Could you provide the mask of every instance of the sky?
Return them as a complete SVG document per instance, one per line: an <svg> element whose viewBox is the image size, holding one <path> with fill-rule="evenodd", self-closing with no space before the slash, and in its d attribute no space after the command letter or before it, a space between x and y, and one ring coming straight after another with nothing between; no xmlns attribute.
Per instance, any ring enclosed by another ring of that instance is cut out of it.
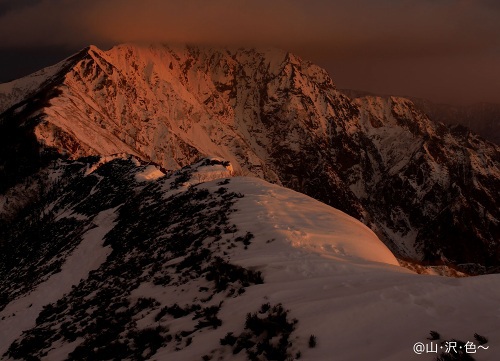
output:
<svg viewBox="0 0 500 361"><path fill-rule="evenodd" d="M0 82L11 80L52 64L91 44L107 49L115 44L126 42L192 43L219 46L275 47L290 51L325 68L329 72L338 88L349 88L383 94L407 95L425 98L438 102L465 104L483 101L500 103L500 1L494 0L202 0L0 0Z"/></svg>

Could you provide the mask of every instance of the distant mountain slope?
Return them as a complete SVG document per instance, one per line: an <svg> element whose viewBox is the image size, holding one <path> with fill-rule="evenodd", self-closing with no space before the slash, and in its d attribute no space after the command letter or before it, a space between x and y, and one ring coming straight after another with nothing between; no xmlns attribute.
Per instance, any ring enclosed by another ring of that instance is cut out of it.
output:
<svg viewBox="0 0 500 361"><path fill-rule="evenodd" d="M404 241L410 255L413 249L424 255L424 260L432 261L442 258L452 259L457 263L466 263L472 259L482 259L481 264L491 266L497 264L500 257L498 242L500 232L498 208L495 204L500 194L499 147L487 143L473 133L456 128L449 131L443 124L433 122L409 100L395 97L385 98L368 96L354 100L361 108L360 123L373 148L369 160L374 171L351 186L357 196L363 200L363 204L381 219L388 233L395 232L398 238ZM439 240L438 248L434 240Z"/></svg>
<svg viewBox="0 0 500 361"><path fill-rule="evenodd" d="M154 161L166 169L177 169L192 162L200 156L218 156L231 162L237 174L252 174L303 193L354 216L372 228L398 257L433 263L463 264L465 270L484 272L499 265L500 223L499 205L500 179L500 148L474 135L434 123L409 100L402 98L368 98L353 101L336 89L333 82L324 70L289 53L272 50L214 49L194 47L142 46L122 45L105 52L92 46L81 53L72 67L59 73L59 81L5 111L0 118L0 186L6 189L56 157L76 158L81 156L129 153L147 161Z"/></svg>
<svg viewBox="0 0 500 361"><path fill-rule="evenodd" d="M444 104L438 104L420 99L412 99L416 105L428 114L430 118L450 125L455 125L459 124L468 128L480 135L484 138L499 145L500 143L500 104L486 103L481 103L465 106L452 106Z"/></svg>
<svg viewBox="0 0 500 361"><path fill-rule="evenodd" d="M477 332L488 337L490 349L478 354L478 360L493 361L500 336L496 311L500 298L499 275L454 279L416 275L398 266L394 257L369 228L349 216L303 195L256 178L230 177L231 164L219 159L206 159L175 172L164 173L157 167L130 156L115 156L105 158L93 157L69 161L58 161L34 175L28 184L40 186L40 192L33 191L28 201L16 197L12 189L7 203L2 195L2 215L10 214L9 237L0 242L0 294L4 296L0 308L0 352L2 359L28 359L65 360L83 359L236 360L332 360L332 355L341 360L419 360L424 356L414 354L413 343L424 342L431 329L439 332L444 339L474 340L472 335Z"/></svg>
<svg viewBox="0 0 500 361"><path fill-rule="evenodd" d="M445 104L432 102L426 99L414 97L405 97L414 103L418 108L429 116L429 118L436 122L441 122L451 126L455 126L459 125L467 127L484 138L500 146L500 104L492 103L480 103L462 106ZM368 96L377 96L389 99L390 95L381 95L363 91L347 89L343 89L340 91L352 99Z"/></svg>

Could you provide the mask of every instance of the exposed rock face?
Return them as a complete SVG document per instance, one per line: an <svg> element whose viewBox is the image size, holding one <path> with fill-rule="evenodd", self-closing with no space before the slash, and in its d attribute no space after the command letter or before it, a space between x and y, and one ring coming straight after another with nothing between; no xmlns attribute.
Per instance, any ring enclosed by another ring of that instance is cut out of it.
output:
<svg viewBox="0 0 500 361"><path fill-rule="evenodd" d="M477 263L487 267L499 265L499 226L500 148L458 128L450 129L429 119L408 99L367 97L353 100L337 91L331 79L324 70L291 54L277 51L209 49L193 47L172 48L164 46L143 47L122 45L105 52L92 46L76 56L56 74L44 80L39 92L26 91L26 98L3 113L0 132L5 142L0 150L3 167L0 175L7 185L14 183L38 164L42 165L57 154L72 158L83 156L128 153L159 164L166 169L177 169L204 155L218 156L231 162L236 172L249 173L307 194L354 216L373 228L390 248L400 256L432 262ZM15 99L5 90L3 99ZM18 170L19 163L27 164L25 169Z"/></svg>
<svg viewBox="0 0 500 361"><path fill-rule="evenodd" d="M381 219L380 224L384 224L388 233L394 232L409 245L408 250L412 255L412 248L426 260L431 262L444 257L457 263L475 262L490 266L497 264L500 255L498 250L499 220L498 207L494 205L499 194L499 148L463 128L448 129L442 124L433 122L410 101L402 98L385 99L374 97L365 97L355 101L360 105L363 133L369 140L371 152L370 158L375 160L373 176L363 179L360 187L355 191L363 204Z"/></svg>

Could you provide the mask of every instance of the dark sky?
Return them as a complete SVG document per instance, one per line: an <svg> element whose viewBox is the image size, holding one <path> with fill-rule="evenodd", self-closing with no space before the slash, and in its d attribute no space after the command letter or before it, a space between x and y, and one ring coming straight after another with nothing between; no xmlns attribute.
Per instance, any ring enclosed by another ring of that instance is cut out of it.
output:
<svg viewBox="0 0 500 361"><path fill-rule="evenodd" d="M326 68L339 88L361 89L378 93L419 96L442 102L465 103L484 101L500 103L500 1L494 0L187 0L0 0L0 81L6 81L55 62L90 44L106 48L120 42L186 42L218 45L273 46L289 50Z"/></svg>

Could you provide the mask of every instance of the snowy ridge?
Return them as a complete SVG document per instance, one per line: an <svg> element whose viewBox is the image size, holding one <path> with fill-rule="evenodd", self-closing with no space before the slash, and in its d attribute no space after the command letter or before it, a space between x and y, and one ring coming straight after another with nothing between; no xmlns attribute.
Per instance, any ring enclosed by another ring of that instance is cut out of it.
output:
<svg viewBox="0 0 500 361"><path fill-rule="evenodd" d="M220 159L207 159L168 175L145 182L136 178L152 166L138 163L134 157L117 157L107 161L91 158L59 163L53 170L72 180L52 193L43 194L37 208L27 212L26 217L38 217L39 209L47 209L46 224L58 221L49 214L79 214L80 223L92 218L97 228L81 229L81 236L67 238L75 249L63 257L59 272L25 293L7 302L0 313L0 329L11 331L0 339L0 353L3 359L23 359L33 357L50 360L117 358L175 360L225 359L230 360L275 359L331 360L332 355L343 361L374 359L379 360L421 360L423 356L413 353L413 344L426 341L430 330L437 330L444 339L473 340L474 332L487 336L489 348L473 356L480 361L495 361L500 339L498 305L500 298L499 275L457 279L418 275L398 266L395 258L372 231L351 217L301 194L255 178L244 177L222 178L200 183L195 181L197 170L207 171L211 165L217 172L226 162ZM259 322L275 322L281 313L274 338L258 331ZM51 262L51 255L39 257L32 251L26 261L38 267ZM17 258L16 253L1 242L1 257ZM52 232L50 228L40 229L42 245L53 243L52 237L43 238L44 232ZM2 279L13 279L9 274L20 270L0 268ZM310 335L316 335L317 347L308 348ZM2 293L7 289L20 283L0 283ZM89 257L87 252L97 252L99 257ZM44 292L51 298L34 297ZM23 245L21 237L11 241ZM249 312L254 323L248 323Z"/></svg>
<svg viewBox="0 0 500 361"><path fill-rule="evenodd" d="M2 310L2 315L9 315L2 323L0 353L6 352L5 346L10 344L25 330L35 326L35 321L44 306L57 301L66 293L70 292L72 287L87 277L89 272L100 267L111 251L108 247L102 247L103 237L113 226L114 209L98 213L93 222L96 227L83 234L82 241L66 259L59 273L55 274L39 285L30 293L10 304Z"/></svg>
<svg viewBox="0 0 500 361"><path fill-rule="evenodd" d="M47 84L51 83L57 75L60 75L60 72L72 65L81 53L79 53L64 60L52 66L47 67L29 75L6 83L0 83L0 113L4 112L7 109L33 95Z"/></svg>
<svg viewBox="0 0 500 361"><path fill-rule="evenodd" d="M244 224L248 222L247 228L254 227L255 231L262 234L261 239L274 238L279 234L293 247L304 252L319 254L323 257L339 260L349 259L353 262L359 260L384 263L399 266L398 262L394 256L370 229L346 214L301 194L279 186L273 186L264 181L254 178L236 178L237 184L230 188L246 195L239 203L245 211L238 219L238 224Z"/></svg>

